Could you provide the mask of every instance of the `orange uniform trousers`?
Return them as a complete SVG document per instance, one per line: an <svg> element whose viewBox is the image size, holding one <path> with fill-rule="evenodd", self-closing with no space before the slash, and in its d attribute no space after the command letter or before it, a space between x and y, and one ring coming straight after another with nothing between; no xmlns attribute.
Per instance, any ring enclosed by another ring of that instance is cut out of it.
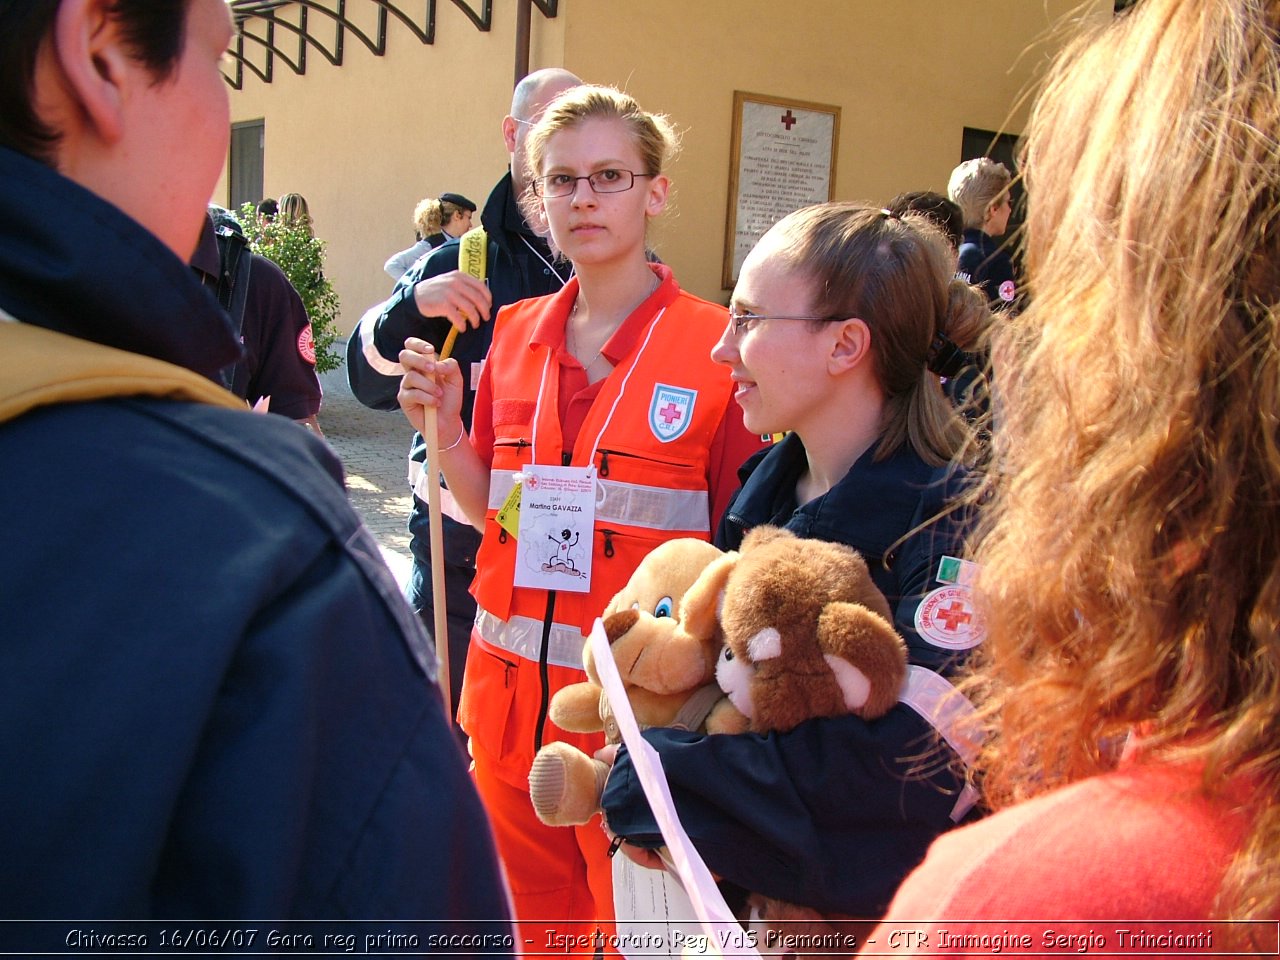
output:
<svg viewBox="0 0 1280 960"><path fill-rule="evenodd" d="M523 952L546 952L554 948L547 943L552 936L571 939L556 941L555 952L564 952L567 944L571 953L613 955L614 925L612 866L608 854L609 842L598 815L585 825L574 827L554 827L543 824L534 812L527 785L522 789L502 778L494 760L472 741L474 780L492 824L497 847L511 889L517 921L518 945Z"/></svg>

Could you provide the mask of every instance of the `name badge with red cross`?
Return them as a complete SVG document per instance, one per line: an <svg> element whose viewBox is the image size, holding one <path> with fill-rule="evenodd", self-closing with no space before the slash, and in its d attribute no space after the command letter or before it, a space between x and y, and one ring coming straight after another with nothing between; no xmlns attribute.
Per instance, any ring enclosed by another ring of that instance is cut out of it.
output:
<svg viewBox="0 0 1280 960"><path fill-rule="evenodd" d="M974 605L971 592L967 586L953 584L940 587L927 594L919 605L915 614L915 627L920 636L934 646L952 650L964 650L978 645L985 637L985 626L980 615Z"/></svg>
<svg viewBox="0 0 1280 960"><path fill-rule="evenodd" d="M649 412L649 424L653 433L658 440L665 443L677 439L687 430L692 417L697 395L696 391L680 388L659 383L655 385Z"/></svg>

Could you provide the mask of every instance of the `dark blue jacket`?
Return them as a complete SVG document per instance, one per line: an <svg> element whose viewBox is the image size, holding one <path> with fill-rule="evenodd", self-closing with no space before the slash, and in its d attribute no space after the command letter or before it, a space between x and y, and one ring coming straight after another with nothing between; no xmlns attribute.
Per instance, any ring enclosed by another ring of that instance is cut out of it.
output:
<svg viewBox="0 0 1280 960"><path fill-rule="evenodd" d="M122 397L41 407L0 425L5 496L0 500L0 755L5 765L0 800L0 912L5 918L359 919L428 918L450 921L443 929L506 933L508 911L488 826L444 716L427 641L343 492L341 465L322 441L286 419L174 400ZM24 322L185 366L212 379L239 353L227 318L184 263L119 210L41 165L0 148L0 309Z"/></svg>
<svg viewBox="0 0 1280 960"><path fill-rule="evenodd" d="M317 415L321 407L322 391L315 366L313 334L303 300L284 272L270 258L251 253L237 223L224 211L219 211L217 225L210 217L190 262L204 286L230 304L233 326L239 319L239 338L245 356L231 369L230 390L253 405L262 397L270 397L269 411L298 421ZM219 280L224 267L236 264L231 276Z"/></svg>
<svg viewBox="0 0 1280 960"><path fill-rule="evenodd" d="M880 917L899 883L922 858L930 842L969 810L956 804L962 783L948 767L953 758L923 717L901 703L880 719L869 723L853 716L807 721L786 734L716 736L660 729L644 733L659 753L683 824L712 872L745 889L823 910L865 918ZM792 434L743 465L744 485L729 505L717 535L717 546L736 549L747 529L766 523L786 527L801 536L845 543L860 551L895 614L895 626L907 642L911 663L946 674L954 667L956 654L927 644L914 629L915 612L925 594L939 585L935 578L942 555L961 556L962 524L955 516L927 525L958 493L964 477L923 463L908 447L878 463L868 451L827 495L800 506L795 502L795 483L806 466L800 439ZM604 809L611 830L640 845L657 846L661 841L625 748L620 754L606 785Z"/></svg>
<svg viewBox="0 0 1280 960"><path fill-rule="evenodd" d="M963 231L961 244L958 250L957 276L981 288L993 310L1016 309L1021 293L1013 261L1001 241L976 228L970 228Z"/></svg>

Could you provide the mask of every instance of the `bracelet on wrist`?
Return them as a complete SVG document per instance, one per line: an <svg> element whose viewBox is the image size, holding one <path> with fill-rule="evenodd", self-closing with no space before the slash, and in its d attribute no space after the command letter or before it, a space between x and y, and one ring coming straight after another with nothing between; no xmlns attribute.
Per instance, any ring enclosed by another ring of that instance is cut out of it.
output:
<svg viewBox="0 0 1280 960"><path fill-rule="evenodd" d="M466 434L466 430L465 425L460 428L459 436L449 445L440 449L441 453L449 451L459 446Z"/></svg>

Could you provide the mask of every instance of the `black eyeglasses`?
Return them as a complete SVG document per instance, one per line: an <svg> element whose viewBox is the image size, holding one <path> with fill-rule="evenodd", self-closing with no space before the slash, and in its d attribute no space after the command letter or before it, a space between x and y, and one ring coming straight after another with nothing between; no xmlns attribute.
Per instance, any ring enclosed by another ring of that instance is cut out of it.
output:
<svg viewBox="0 0 1280 960"><path fill-rule="evenodd" d="M597 171L587 176L573 176L566 174L553 174L533 179L533 188L536 195L543 198L557 198L571 195L576 189L577 181L586 180L594 193L600 194L619 193L633 189L635 178L656 176L652 174L637 174L627 170L609 168Z"/></svg>
<svg viewBox="0 0 1280 960"><path fill-rule="evenodd" d="M751 330L756 323L771 320L799 320L819 322L832 322L851 318L845 316L828 316L824 317L804 316L788 316L760 315L752 313L740 313L730 306L729 311L729 317L735 336L740 335L746 330Z"/></svg>

